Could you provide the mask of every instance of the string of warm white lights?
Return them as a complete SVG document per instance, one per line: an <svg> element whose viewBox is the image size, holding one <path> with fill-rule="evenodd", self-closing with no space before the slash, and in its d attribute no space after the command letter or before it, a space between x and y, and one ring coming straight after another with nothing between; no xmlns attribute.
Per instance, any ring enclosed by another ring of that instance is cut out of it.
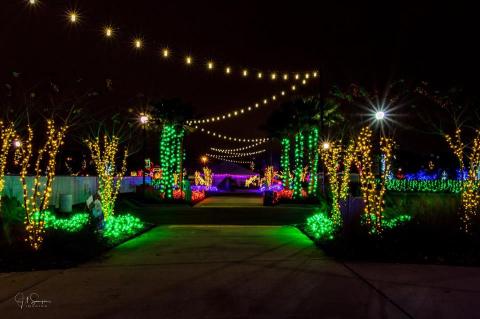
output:
<svg viewBox="0 0 480 319"><path fill-rule="evenodd" d="M236 153L228 153L228 155L222 155L223 157L228 158L243 157L255 155L263 153L267 150L263 149L261 150L256 151L252 152Z"/></svg>
<svg viewBox="0 0 480 319"><path fill-rule="evenodd" d="M231 159L221 156L220 156L213 154L206 154L207 157L213 158L218 160L222 160L223 161L236 163L243 164L248 164L252 163L252 160L237 160Z"/></svg>
<svg viewBox="0 0 480 319"><path fill-rule="evenodd" d="M202 132L215 137L225 140L237 142L245 142L252 143L261 142L265 142L269 140L269 138L248 138L234 137L221 134L213 131L207 130L203 128L199 128L197 125L195 128L198 128L200 132Z"/></svg>
<svg viewBox="0 0 480 319"><path fill-rule="evenodd" d="M210 149L213 151L219 152L222 153L234 153L240 151L242 151L253 148L260 145L264 144L267 141L262 141L264 142L258 142L248 146L231 149L225 149L215 148L211 147Z"/></svg>
<svg viewBox="0 0 480 319"><path fill-rule="evenodd" d="M196 119L188 120L187 123L188 125L197 124L206 124L223 120L227 120L252 111L257 110L262 106L266 105L270 102L274 102L280 97L285 97L288 93L288 91L283 90L277 95L273 95L269 98L264 98L261 102L256 102L249 106L231 111L226 113L215 115L201 119ZM297 89L297 85L292 85L290 88L291 92L295 92ZM303 85L307 85L308 81L304 79L302 82Z"/></svg>
<svg viewBox="0 0 480 319"><path fill-rule="evenodd" d="M211 59L194 58L191 54L183 55L179 54L175 55L169 47L164 47L159 49L158 55L164 60L172 60L177 57L180 60L187 66L191 67L195 65L202 65L205 70L209 72L213 72L217 70L227 77L231 77L236 76L247 79L247 78L259 80L268 80L275 81L279 80L288 81L300 81L307 80L311 77L318 77L318 71L314 70L307 71L285 72L275 71L249 67L234 67L226 63L218 63ZM65 12L65 16L68 22L73 25L78 25L84 21L84 15L77 9L70 9ZM120 35L119 28L109 24L102 27L102 33L104 38L111 40ZM146 45L144 38L140 36L136 36L131 39L132 47L136 50L144 49ZM33 7L40 4L40 0L27 0L27 4ZM205 63L196 63L197 60Z"/></svg>

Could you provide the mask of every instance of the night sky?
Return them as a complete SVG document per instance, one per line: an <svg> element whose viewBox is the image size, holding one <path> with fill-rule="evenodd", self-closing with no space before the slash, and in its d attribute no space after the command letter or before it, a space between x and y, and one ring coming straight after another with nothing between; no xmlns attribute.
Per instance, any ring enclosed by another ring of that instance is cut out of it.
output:
<svg viewBox="0 0 480 319"><path fill-rule="evenodd" d="M223 1L218 3L202 1L145 1L92 0L72 2L43 0L42 4L32 9L22 0L5 0L0 10L0 80L2 84L12 82L12 72L20 73L23 87L29 88L42 81L53 81L63 89L71 89L80 78L82 86L105 91L105 79L111 79L113 86L107 98L89 102L88 106L99 117L108 116L113 110L140 109L142 100L177 96L193 105L196 116L211 115L244 106L284 89L285 83L227 78L220 71L207 73L203 64L210 58L219 63L265 70L291 71L319 69L325 85L357 83L369 88L382 90L392 81L407 79L412 82L425 80L441 88L459 84L476 95L479 50L477 46L479 22L474 9L456 1L446 6L430 0L420 3L403 1L396 4L358 2L351 4L335 1L299 1L282 4L277 1ZM276 109L274 104L258 112L210 126L214 130L231 135L247 137L267 136L260 128L271 110ZM188 136L189 158L196 158L211 146L236 147L198 134ZM63 13L70 8L78 9L81 19L79 25L69 25ZM118 28L114 39L106 40L100 32L106 23ZM141 36L146 44L140 53L132 49L131 42L134 36ZM321 82L316 80L298 94L318 93ZM196 66L189 69L183 63L183 56L192 54ZM159 51L166 46L170 48L172 57L167 61L162 60ZM406 106L401 112L412 112Z"/></svg>

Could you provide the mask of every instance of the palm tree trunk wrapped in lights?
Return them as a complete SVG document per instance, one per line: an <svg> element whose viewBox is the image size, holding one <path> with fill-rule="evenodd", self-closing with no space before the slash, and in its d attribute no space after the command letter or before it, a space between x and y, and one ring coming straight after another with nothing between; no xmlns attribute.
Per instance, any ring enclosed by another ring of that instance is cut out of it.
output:
<svg viewBox="0 0 480 319"><path fill-rule="evenodd" d="M27 232L27 236L26 240L34 250L39 250L43 241L45 225L45 213L49 204L52 191L52 185L55 177L56 157L62 144L64 143L65 133L68 127L65 125L57 128L53 120L47 120L46 143L39 149L34 166L34 181L31 189L28 188L26 179L33 155L33 148L32 144L34 135L33 129L29 126L27 128L27 138L18 149L21 169L20 173L23 190L24 205L26 213L25 223ZM45 182L42 182L42 176L45 171L46 177ZM46 161L46 168L42 168L42 164Z"/></svg>
<svg viewBox="0 0 480 319"><path fill-rule="evenodd" d="M356 144L356 149L357 155L355 161L359 171L361 188L363 198L365 205L363 222L367 225L370 234L381 234L383 231L383 224L384 196L386 189L385 184L387 180L391 165L392 152L394 144L392 139L385 137L381 137L380 144L380 149L384 157L385 164L385 168L380 177L380 182L377 186L373 170L372 147L373 149L372 130L368 127L364 127L361 131Z"/></svg>
<svg viewBox="0 0 480 319"><path fill-rule="evenodd" d="M468 164L468 176L462 184L461 195L461 203L462 207L461 212L461 217L463 230L468 233L470 230L472 218L477 216L480 203L480 197L478 183L478 174L480 167L480 130L476 130L475 137L471 146L470 154L465 154L465 150L466 146L462 140L461 136L462 130L458 128L453 137L449 135L444 135L447 141L454 154L457 158L460 167L460 171L462 174ZM469 163L466 165L465 160L465 156Z"/></svg>
<svg viewBox="0 0 480 319"><path fill-rule="evenodd" d="M124 150L120 168L118 171L117 168L116 161L118 156L120 140L117 136L108 137L106 134L102 138L98 137L92 140L87 140L86 143L90 151L92 159L94 163L98 177L98 192L100 196L102 210L105 220L114 215L115 204L120 188L122 179L125 176L128 152L127 148Z"/></svg>
<svg viewBox="0 0 480 319"><path fill-rule="evenodd" d="M5 124L0 120L0 139L1 137L0 146L1 146L0 151L0 210L2 202L1 202L4 186L5 180L4 182L4 177L8 159L13 142L16 136L15 127L13 123Z"/></svg>
<svg viewBox="0 0 480 319"><path fill-rule="evenodd" d="M283 185L285 189L290 189L291 182L291 178L290 157L290 140L288 137L284 137L281 141L282 150L281 159L281 166Z"/></svg>
<svg viewBox="0 0 480 319"><path fill-rule="evenodd" d="M184 156L182 147L184 132L182 127L178 128L173 124L165 124L162 131L160 146L160 163L162 171L162 178L160 184L160 190L163 192L166 199L173 199L173 192L175 185L175 174L178 174L179 178L178 179L180 185L182 182L183 176L183 160Z"/></svg>
<svg viewBox="0 0 480 319"><path fill-rule="evenodd" d="M319 132L318 128L314 127L314 128L310 130L308 137L308 148L309 166L310 172L309 170L310 179L308 185L308 192L309 196L313 197L317 197L318 185L318 169L319 155L318 151L319 137Z"/></svg>
<svg viewBox="0 0 480 319"><path fill-rule="evenodd" d="M302 199L302 176L304 164L304 137L303 132L300 132L295 135L294 163L295 167L294 166L293 189L293 199Z"/></svg>

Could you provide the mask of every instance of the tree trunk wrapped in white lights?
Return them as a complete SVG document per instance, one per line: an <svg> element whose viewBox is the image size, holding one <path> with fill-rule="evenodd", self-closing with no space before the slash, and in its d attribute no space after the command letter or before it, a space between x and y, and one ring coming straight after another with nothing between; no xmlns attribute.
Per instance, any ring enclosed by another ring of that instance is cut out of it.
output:
<svg viewBox="0 0 480 319"><path fill-rule="evenodd" d="M52 190L52 185L55 177L56 157L62 144L64 143L65 133L68 127L66 125L56 128L53 120L48 120L47 123L46 141L44 145L38 152L34 167L34 181L31 189L28 188L26 179L33 155L33 148L32 144L34 135L33 129L29 126L27 127L28 135L26 139L18 149L21 168L20 172L23 189L24 206L26 213L25 223L28 236L26 240L35 250L39 249L43 241L45 222L45 212L48 207ZM46 177L45 182L42 182L42 176L45 171ZM42 168L42 164L46 161L46 168Z"/></svg>
<svg viewBox="0 0 480 319"><path fill-rule="evenodd" d="M114 215L115 202L119 192L122 180L125 175L128 150L125 148L121 165L120 170L117 170L116 159L118 155L120 142L118 136L109 137L105 134L101 140L98 136L96 139L86 141L90 151L93 162L94 162L98 177L98 192L100 197L102 210L105 220Z"/></svg>

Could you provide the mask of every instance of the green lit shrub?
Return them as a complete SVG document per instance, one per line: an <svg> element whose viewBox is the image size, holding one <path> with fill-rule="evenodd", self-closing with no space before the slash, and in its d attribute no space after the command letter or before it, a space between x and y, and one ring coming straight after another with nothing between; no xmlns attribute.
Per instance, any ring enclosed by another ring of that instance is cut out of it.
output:
<svg viewBox="0 0 480 319"><path fill-rule="evenodd" d="M88 213L80 213L74 214L67 218L59 218L49 211L45 211L44 214L45 229L52 229L56 230L70 232L68 233L78 232L84 228L90 221L90 217ZM40 213L36 212L34 215L34 219L38 220Z"/></svg>
<svg viewBox="0 0 480 319"><path fill-rule="evenodd" d="M308 218L306 222L305 229L306 233L317 240L330 240L334 239L335 234L336 230L336 227L333 221L328 217L326 213L320 212Z"/></svg>
<svg viewBox="0 0 480 319"><path fill-rule="evenodd" d="M144 224L140 219L129 214L124 214L126 215L112 216L105 222L105 227L103 232L103 236L108 240L113 243L119 242L125 239L134 235L139 232L144 228Z"/></svg>

